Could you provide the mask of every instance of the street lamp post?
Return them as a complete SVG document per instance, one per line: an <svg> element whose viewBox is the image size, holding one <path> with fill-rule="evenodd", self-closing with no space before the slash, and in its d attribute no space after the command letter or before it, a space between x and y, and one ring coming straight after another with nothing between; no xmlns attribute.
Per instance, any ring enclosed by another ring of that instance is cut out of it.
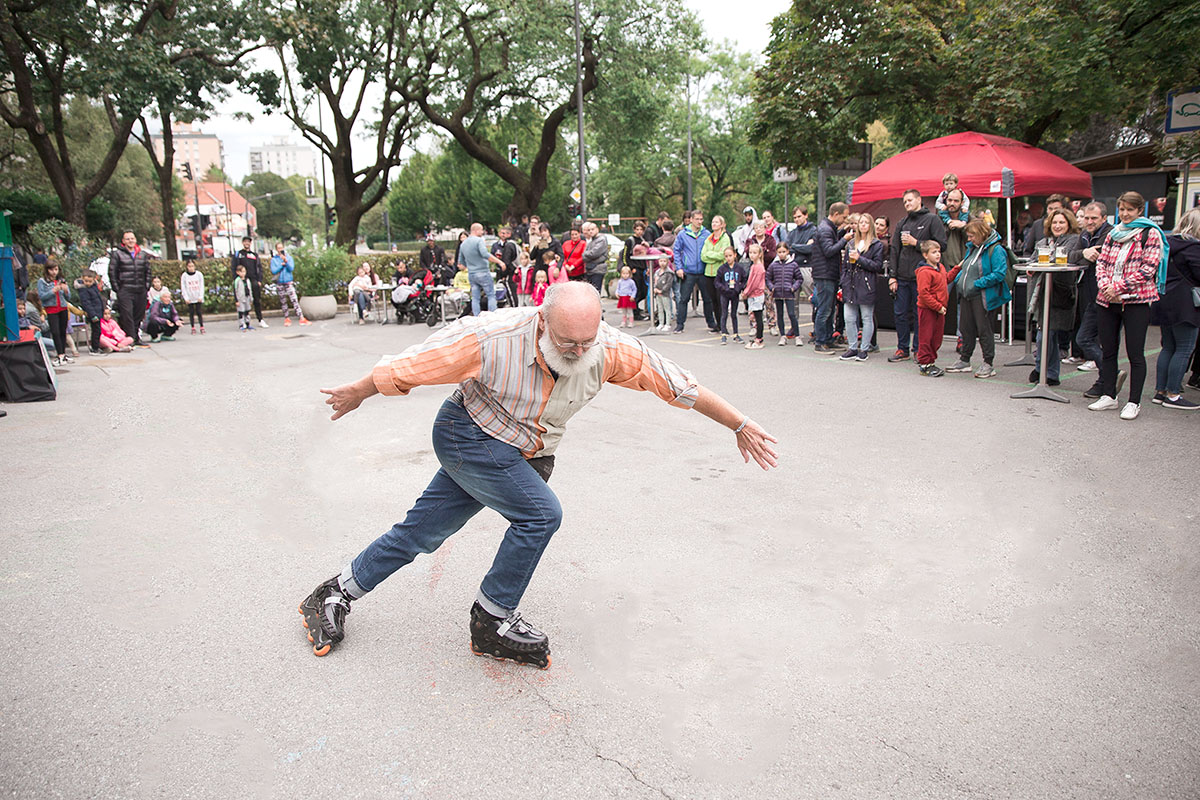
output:
<svg viewBox="0 0 1200 800"><path fill-rule="evenodd" d="M587 220L586 165L584 143L584 127L582 79L582 44L580 28L580 21L579 0L574 1L574 20L576 67L576 94L577 116L578 156L579 186L580 190L580 215L582 219Z"/></svg>

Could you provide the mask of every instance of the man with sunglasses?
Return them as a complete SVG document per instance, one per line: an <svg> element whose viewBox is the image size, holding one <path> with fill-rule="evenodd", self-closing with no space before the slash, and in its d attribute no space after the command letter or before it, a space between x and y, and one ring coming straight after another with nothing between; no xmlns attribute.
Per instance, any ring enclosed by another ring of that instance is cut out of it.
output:
<svg viewBox="0 0 1200 800"><path fill-rule="evenodd" d="M764 470L776 465L775 438L715 393L697 384L690 374L634 338L602 322L600 296L589 283L573 282L552 285L541 307L507 308L485 316L463 318L392 359L384 359L359 381L325 390L336 421L374 394L401 395L420 385L459 384L441 408L433 428L433 449L442 467L405 517L299 604L315 655L323 656L344 637L344 620L351 604L421 553L431 553L485 506L494 509L510 522L491 568L481 585L470 614L472 652L547 668L550 664L548 637L524 620L516 609L543 551L562 520L562 507L548 484L556 450L567 422L608 383L651 392L677 408L693 408L731 430L746 462L752 458Z"/></svg>

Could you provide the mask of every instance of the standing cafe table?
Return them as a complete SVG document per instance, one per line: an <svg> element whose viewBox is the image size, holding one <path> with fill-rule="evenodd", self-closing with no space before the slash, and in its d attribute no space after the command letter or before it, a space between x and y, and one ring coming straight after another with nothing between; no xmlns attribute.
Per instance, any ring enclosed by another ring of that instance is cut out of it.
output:
<svg viewBox="0 0 1200 800"><path fill-rule="evenodd" d="M647 283L646 308L648 315L648 329L638 336L662 335L667 332L656 329L654 322L654 309L653 305L654 293L654 278L657 261L662 258L670 258L666 254L658 253L659 254L633 255L629 257L631 261L645 262L645 279Z"/></svg>
<svg viewBox="0 0 1200 800"><path fill-rule="evenodd" d="M1051 281L1053 273L1072 272L1080 272L1084 267L1067 264L1029 262L1021 268L1027 271L1043 275L1041 290L1043 308L1039 321L1042 332L1040 348L1040 369L1038 383L1031 389L1011 394L1012 399L1037 398L1046 399L1064 403L1071 402L1068 398L1051 390L1046 382L1046 372L1048 361L1048 347L1051 338L1048 334L1047 322L1050 315Z"/></svg>
<svg viewBox="0 0 1200 800"><path fill-rule="evenodd" d="M393 284L383 283L372 285L372 293L380 292L379 300L383 308L383 312L382 317L376 314L376 321L380 324L388 324L388 308L390 304L390 293L397 287Z"/></svg>

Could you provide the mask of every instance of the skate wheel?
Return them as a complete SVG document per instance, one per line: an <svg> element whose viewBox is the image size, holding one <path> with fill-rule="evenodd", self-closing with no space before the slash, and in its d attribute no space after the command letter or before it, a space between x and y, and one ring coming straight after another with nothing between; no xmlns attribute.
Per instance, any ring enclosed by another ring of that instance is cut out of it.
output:
<svg viewBox="0 0 1200 800"><path fill-rule="evenodd" d="M477 649L473 641L469 645L471 652L476 656L482 656L484 655L483 651Z"/></svg>
<svg viewBox="0 0 1200 800"><path fill-rule="evenodd" d="M310 628L308 623L307 618L302 618L302 626L306 629Z"/></svg>
<svg viewBox="0 0 1200 800"><path fill-rule="evenodd" d="M327 644L322 647L318 648L314 645L313 651L315 656L322 657L328 654L331 648L331 644Z"/></svg>
<svg viewBox="0 0 1200 800"><path fill-rule="evenodd" d="M313 637L311 633L307 633L307 638L310 643L313 643Z"/></svg>
<svg viewBox="0 0 1200 800"><path fill-rule="evenodd" d="M544 670L548 669L551 665L552 661L550 657L551 656L547 656L545 665L541 666L540 669Z"/></svg>

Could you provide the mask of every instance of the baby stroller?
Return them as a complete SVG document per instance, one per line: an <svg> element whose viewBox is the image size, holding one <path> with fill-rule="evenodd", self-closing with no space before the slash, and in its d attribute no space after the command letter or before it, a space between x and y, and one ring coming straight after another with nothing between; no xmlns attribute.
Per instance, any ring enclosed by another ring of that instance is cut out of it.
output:
<svg viewBox="0 0 1200 800"><path fill-rule="evenodd" d="M395 309L398 323L406 320L411 324L416 324L424 321L428 315L432 304L426 287L419 281L412 284L402 284L394 289L391 294L391 301Z"/></svg>

